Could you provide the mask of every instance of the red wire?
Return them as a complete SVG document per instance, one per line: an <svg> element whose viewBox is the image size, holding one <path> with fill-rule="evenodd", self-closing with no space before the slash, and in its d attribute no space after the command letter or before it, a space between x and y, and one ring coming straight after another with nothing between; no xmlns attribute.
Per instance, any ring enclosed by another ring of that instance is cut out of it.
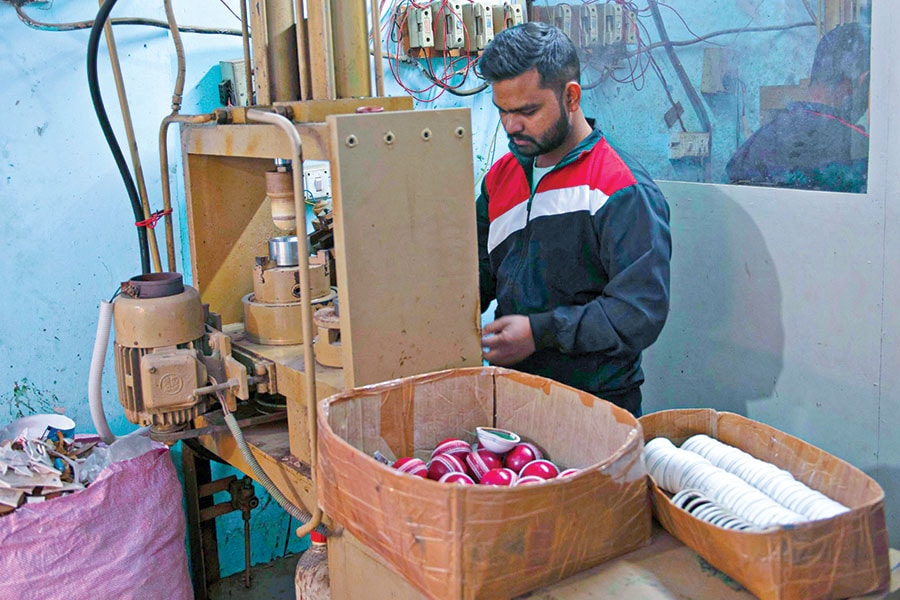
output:
<svg viewBox="0 0 900 600"><path fill-rule="evenodd" d="M154 229L158 221L164 216L171 214L173 211L172 207L168 209L162 210L152 213L150 217L144 220L139 221L135 222L135 227L146 227L150 229Z"/></svg>
<svg viewBox="0 0 900 600"><path fill-rule="evenodd" d="M825 113L820 112L809 109L805 109L806 113L822 117L827 119L834 120L857 132L867 138L870 138L869 133L860 127L853 124L839 117Z"/></svg>

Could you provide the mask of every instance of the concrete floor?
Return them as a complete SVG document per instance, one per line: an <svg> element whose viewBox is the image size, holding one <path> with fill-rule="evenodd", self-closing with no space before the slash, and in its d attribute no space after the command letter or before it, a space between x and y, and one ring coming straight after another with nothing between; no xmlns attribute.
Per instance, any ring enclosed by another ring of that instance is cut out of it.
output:
<svg viewBox="0 0 900 600"><path fill-rule="evenodd" d="M243 572L232 575L217 582L211 586L209 593L210 600L295 600L294 576L297 562L301 554L292 554L263 565L251 567L251 584L249 588L244 588L244 576Z"/></svg>

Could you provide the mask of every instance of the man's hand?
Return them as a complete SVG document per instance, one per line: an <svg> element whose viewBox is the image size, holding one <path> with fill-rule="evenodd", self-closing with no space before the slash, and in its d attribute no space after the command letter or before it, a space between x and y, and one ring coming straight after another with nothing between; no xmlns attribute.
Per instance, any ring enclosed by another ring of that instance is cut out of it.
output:
<svg viewBox="0 0 900 600"><path fill-rule="evenodd" d="M500 318L486 325L483 330L482 344L485 349L483 357L492 364L502 366L508 366L517 364L535 352L535 346L528 316L518 315L508 315Z"/></svg>

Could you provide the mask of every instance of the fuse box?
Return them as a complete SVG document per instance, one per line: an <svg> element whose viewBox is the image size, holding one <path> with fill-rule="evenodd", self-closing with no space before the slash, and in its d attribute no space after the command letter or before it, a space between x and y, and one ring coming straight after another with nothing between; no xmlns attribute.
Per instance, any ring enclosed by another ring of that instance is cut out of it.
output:
<svg viewBox="0 0 900 600"><path fill-rule="evenodd" d="M466 48L471 52L483 50L492 40L494 35L492 6L489 2L482 0L476 0L470 4L463 4L463 19L466 35Z"/></svg>
<svg viewBox="0 0 900 600"><path fill-rule="evenodd" d="M463 6L462 2L447 0L437 0L431 4L432 18L434 29L434 44L436 48L443 50L463 49L465 42L465 36L462 17L463 11Z"/></svg>
<svg viewBox="0 0 900 600"><path fill-rule="evenodd" d="M495 34L505 29L519 25L525 22L525 14L522 6L516 3L505 2L501 5L495 5L492 7L493 13L493 25Z"/></svg>
<svg viewBox="0 0 900 600"><path fill-rule="evenodd" d="M410 48L430 48L434 47L434 36L432 20L432 11L430 7L419 8L413 7L406 8L406 21L408 33L408 44Z"/></svg>

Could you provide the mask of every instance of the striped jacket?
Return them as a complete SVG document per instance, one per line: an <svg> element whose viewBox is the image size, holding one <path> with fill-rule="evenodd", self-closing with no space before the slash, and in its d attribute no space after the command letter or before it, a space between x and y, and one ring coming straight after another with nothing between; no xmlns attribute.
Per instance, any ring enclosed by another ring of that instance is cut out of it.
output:
<svg viewBox="0 0 900 600"><path fill-rule="evenodd" d="M593 393L626 392L642 384L641 353L659 336L668 314L671 243L668 205L660 190L641 166L614 150L597 128L541 180L534 194L530 193L533 159L524 159L509 152L494 164L484 179L477 205L481 306L484 311L493 299L497 299L496 317L514 314L528 315L537 351L514 368L541 375Z"/></svg>

